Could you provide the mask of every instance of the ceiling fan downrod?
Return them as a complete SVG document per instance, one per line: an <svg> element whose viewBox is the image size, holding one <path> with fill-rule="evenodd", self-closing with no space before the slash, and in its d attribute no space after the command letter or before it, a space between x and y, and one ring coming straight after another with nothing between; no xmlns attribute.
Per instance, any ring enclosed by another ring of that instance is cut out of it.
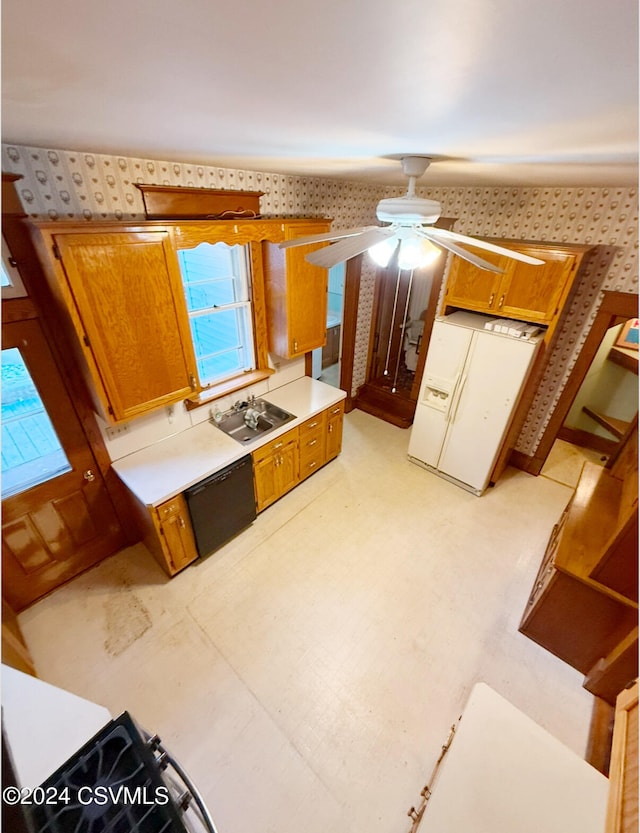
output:
<svg viewBox="0 0 640 833"><path fill-rule="evenodd" d="M409 180L407 192L407 197L415 197L415 185L417 180L424 175L431 162L431 158L424 156L405 156L401 161L403 173Z"/></svg>

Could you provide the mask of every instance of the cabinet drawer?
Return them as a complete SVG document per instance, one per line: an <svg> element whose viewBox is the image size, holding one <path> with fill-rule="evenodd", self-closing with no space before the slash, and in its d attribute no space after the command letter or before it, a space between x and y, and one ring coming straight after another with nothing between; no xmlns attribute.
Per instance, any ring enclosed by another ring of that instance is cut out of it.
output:
<svg viewBox="0 0 640 833"><path fill-rule="evenodd" d="M259 462L266 459L276 453L283 450L289 444L298 440L298 429L292 429L274 440L254 451L252 455L255 462Z"/></svg>
<svg viewBox="0 0 640 833"><path fill-rule="evenodd" d="M324 454L319 451L314 454L305 455L300 457L299 468L299 474L300 480L302 480L319 469L324 464L325 460Z"/></svg>
<svg viewBox="0 0 640 833"><path fill-rule="evenodd" d="M544 568L540 570L538 574L527 603L528 607L532 607L540 596L545 588L551 581L552 578L556 571L552 558L542 566Z"/></svg>
<svg viewBox="0 0 640 833"><path fill-rule="evenodd" d="M320 450L324 455L324 445L325 433L323 424L320 423L312 429L300 434L299 441L299 449L301 455L313 455Z"/></svg>
<svg viewBox="0 0 640 833"><path fill-rule="evenodd" d="M344 412L344 400L342 400L335 405L330 407L326 412L329 420L335 417Z"/></svg>
<svg viewBox="0 0 640 833"><path fill-rule="evenodd" d="M325 411L307 420L299 426L299 434L302 441L307 437L312 437L317 433L322 433L323 431L325 419Z"/></svg>
<svg viewBox="0 0 640 833"><path fill-rule="evenodd" d="M304 440L300 440L299 464L300 478L301 480L321 467L326 461L326 457L325 436L323 430L323 426L319 426L312 433L308 433Z"/></svg>
<svg viewBox="0 0 640 833"><path fill-rule="evenodd" d="M183 507L183 502L179 497L170 500L157 507L157 513L161 522L166 520L180 513L180 512Z"/></svg>

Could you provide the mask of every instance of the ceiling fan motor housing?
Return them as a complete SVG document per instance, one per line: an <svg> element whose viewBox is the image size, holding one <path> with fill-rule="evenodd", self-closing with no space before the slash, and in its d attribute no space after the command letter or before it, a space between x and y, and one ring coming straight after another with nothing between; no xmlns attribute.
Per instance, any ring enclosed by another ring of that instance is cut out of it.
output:
<svg viewBox="0 0 640 833"><path fill-rule="evenodd" d="M434 224L441 215L441 206L439 202L417 197L404 196L402 197L384 199L379 202L376 211L377 218L382 222L387 222L399 224Z"/></svg>

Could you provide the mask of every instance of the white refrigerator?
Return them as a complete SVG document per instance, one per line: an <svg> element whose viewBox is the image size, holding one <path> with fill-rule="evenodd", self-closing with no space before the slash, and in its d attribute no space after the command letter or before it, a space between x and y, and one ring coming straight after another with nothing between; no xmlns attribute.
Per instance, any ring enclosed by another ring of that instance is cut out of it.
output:
<svg viewBox="0 0 640 833"><path fill-rule="evenodd" d="M408 448L409 459L479 495L488 487L491 474L541 342L542 334L528 338L500 333L484 328L490 317L463 311L458 311L435 321L429 347Z"/></svg>

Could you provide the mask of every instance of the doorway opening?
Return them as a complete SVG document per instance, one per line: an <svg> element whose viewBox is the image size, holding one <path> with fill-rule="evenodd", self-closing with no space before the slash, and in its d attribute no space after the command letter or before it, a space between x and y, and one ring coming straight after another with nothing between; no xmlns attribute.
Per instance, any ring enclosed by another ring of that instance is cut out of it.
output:
<svg viewBox="0 0 640 833"><path fill-rule="evenodd" d="M325 346L312 351L312 377L335 387L340 387L342 352L342 342L345 294L346 262L342 262L328 270L326 341Z"/></svg>
<svg viewBox="0 0 640 833"><path fill-rule="evenodd" d="M637 296L626 293L605 291L603 301L570 377L542 438L535 456L526 469L535 474L541 474L574 486L583 464L587 461L605 465L637 424L638 412L638 351L634 343L638 332L629 333L637 319Z"/></svg>

